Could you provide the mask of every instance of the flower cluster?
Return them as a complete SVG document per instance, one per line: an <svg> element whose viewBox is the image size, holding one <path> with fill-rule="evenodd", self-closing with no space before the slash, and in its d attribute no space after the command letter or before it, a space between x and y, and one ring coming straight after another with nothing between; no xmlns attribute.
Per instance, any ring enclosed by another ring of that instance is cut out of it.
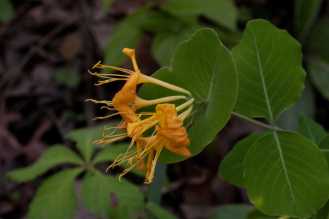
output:
<svg viewBox="0 0 329 219"><path fill-rule="evenodd" d="M117 126L109 134L104 132L102 138L95 142L99 144L107 144L130 138L131 142L125 153L119 155L108 168L112 168L119 165L126 164L127 168L120 174L120 178L132 169L137 168L145 171L145 183L151 183L153 179L155 167L160 154L163 149L182 156L189 157L191 153L188 147L190 142L187 132L184 126L184 120L191 115L193 104L193 98L188 90L144 74L140 70L137 63L134 49L125 48L121 51L130 58L133 66L133 70L98 63L94 65L93 70L100 69L100 72L89 72L93 75L97 76L99 79L96 85L101 85L117 81L125 81L124 85L114 96L112 101L104 100L88 100L98 104L102 104L102 107L112 111L118 111L103 117L97 117L102 119L109 118L119 114L123 121ZM156 99L147 100L142 98L137 95L137 86L144 83L150 83L172 90L182 95L168 96ZM144 107L154 106L154 112L143 111ZM184 102L178 106L173 103L177 101Z"/></svg>

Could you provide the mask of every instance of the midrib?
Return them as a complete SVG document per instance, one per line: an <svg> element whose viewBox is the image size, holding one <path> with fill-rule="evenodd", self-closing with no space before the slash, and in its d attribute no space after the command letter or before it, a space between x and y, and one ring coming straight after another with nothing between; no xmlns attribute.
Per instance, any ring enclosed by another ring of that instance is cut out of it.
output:
<svg viewBox="0 0 329 219"><path fill-rule="evenodd" d="M264 72L260 56L256 38L253 32L251 30L251 34L253 38L254 48L256 50L257 62L258 70L261 80L263 90L265 99L265 101L268 112L269 119L272 126L274 122L274 118L268 93L266 84L264 76ZM296 208L296 201L295 194L294 194L291 181L289 177L287 168L285 160L283 154L281 143L277 133L277 131L273 131L273 136L279 155L280 160L284 173L285 177L290 193L291 198Z"/></svg>

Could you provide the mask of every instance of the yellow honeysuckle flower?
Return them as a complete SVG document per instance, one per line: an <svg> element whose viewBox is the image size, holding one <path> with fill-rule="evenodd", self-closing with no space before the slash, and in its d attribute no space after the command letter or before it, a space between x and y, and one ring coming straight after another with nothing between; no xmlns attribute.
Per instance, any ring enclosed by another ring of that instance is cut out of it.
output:
<svg viewBox="0 0 329 219"><path fill-rule="evenodd" d="M142 169L146 170L145 183L151 183L153 178L155 166L161 151L164 148L176 154L187 157L191 155L188 146L190 143L186 130L183 126L183 122L191 113L194 99L191 97L191 93L183 88L177 86L146 75L141 72L137 63L134 49L124 48L123 53L129 57L133 66L133 70L97 63L92 69L98 68L103 70L103 72L89 72L101 79L95 85L101 85L117 81L126 81L122 88L116 93L111 101L105 100L99 100L87 99L97 104L103 104L102 108L110 110L115 110L118 112L102 117L95 118L100 119L110 118L116 115L120 115L123 121L117 126L112 128L110 133L104 131L101 139L94 141L98 144L107 144L122 140L127 137L131 138L131 143L125 153L119 155L109 167L110 168L126 163L128 166L119 177L121 177L134 168ZM137 95L137 86L143 83L151 83L180 93L183 95L170 96L149 100L143 99ZM144 107L151 106L156 104L155 112L138 112ZM185 99L186 102L177 107L173 104L168 104L171 102ZM119 73L103 73L107 69L119 71ZM181 110L186 110L178 115L177 115ZM134 151L132 149L135 144Z"/></svg>
<svg viewBox="0 0 329 219"><path fill-rule="evenodd" d="M133 122L138 121L138 115L136 115L135 111L140 108L160 103L167 102L175 101L181 99L186 99L186 97L182 95L165 97L152 100L146 100L137 96L136 92L138 84L145 83L151 83L179 92L190 95L190 92L184 89L143 74L140 70L136 60L135 50L133 49L125 48L121 51L130 58L133 65L133 70L107 65L102 64L99 62L94 65L92 69L98 68L103 69L110 69L118 71L124 74L108 73L104 73L90 72L91 74L101 78L96 85L101 85L109 83L115 81L126 81L121 90L117 92L111 101L103 100L97 100L89 99L87 100L96 103L104 104L108 107L102 107L111 110L115 109L119 112L116 114L111 114L107 116L103 117L97 117L100 119L110 118L111 117L118 114L122 117L125 123Z"/></svg>
<svg viewBox="0 0 329 219"><path fill-rule="evenodd" d="M137 96L136 92L138 84L145 83L151 83L179 92L186 94L190 96L190 92L182 88L176 86L154 78L146 75L141 72L137 63L136 57L134 49L125 48L121 51L130 58L133 65L133 70L107 65L102 64L99 62L94 65L92 69L98 68L103 69L109 69L116 70L125 74L105 73L95 73L91 72L91 74L96 76L102 79L95 85L101 85L115 81L119 81L122 80L126 82L120 91L116 93L112 100L113 101L100 101L90 100L97 103L101 103L105 104L110 107L113 106L119 113L126 122L135 122L138 118L135 113L136 109L159 103L173 101L186 98L183 96L171 96L154 100L146 100L141 98Z"/></svg>
<svg viewBox="0 0 329 219"><path fill-rule="evenodd" d="M149 129L150 125L149 121L155 122L151 126L156 126L153 134L148 137L139 136L137 140L137 146L136 151L132 152L128 151L126 153L119 155L109 167L112 168L123 163L127 162L129 166L120 176L121 177L137 166L142 160L147 159L146 164L146 170L145 183L151 183L154 176L154 170L158 159L161 152L164 148L176 154L188 157L192 155L188 147L190 143L186 130L183 126L183 121L184 117L177 116L177 111L174 104L165 103L156 105L156 112L150 117L148 122L138 124L142 124L146 125L145 129ZM185 112L179 115L185 115Z"/></svg>

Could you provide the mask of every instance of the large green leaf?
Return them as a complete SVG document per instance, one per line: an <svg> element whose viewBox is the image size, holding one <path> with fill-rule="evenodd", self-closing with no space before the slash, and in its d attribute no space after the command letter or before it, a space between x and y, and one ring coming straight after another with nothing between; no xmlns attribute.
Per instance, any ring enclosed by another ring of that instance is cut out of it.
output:
<svg viewBox="0 0 329 219"><path fill-rule="evenodd" d="M304 218L313 214L325 204L329 196L329 177L328 166L323 155L315 144L297 133L281 132L274 132L266 135L259 139L249 150L245 159L245 179L248 195L252 203L258 208L266 214L274 216L284 215Z"/></svg>
<svg viewBox="0 0 329 219"><path fill-rule="evenodd" d="M319 145L320 149L321 152L324 153L325 156L327 160L327 161L329 165L329 135L327 135L327 136L323 138Z"/></svg>
<svg viewBox="0 0 329 219"><path fill-rule="evenodd" d="M215 210L213 214L210 218L211 219L247 219L247 217L249 213L252 209L252 206L248 205L237 204L235 205L227 205L221 206Z"/></svg>
<svg viewBox="0 0 329 219"><path fill-rule="evenodd" d="M83 179L82 188L82 197L85 207L93 213L98 216L103 218L107 218L111 216L117 218L132 218L133 215L144 207L143 195L136 186L122 179L121 183L116 177L106 176L97 171L89 174Z"/></svg>
<svg viewBox="0 0 329 219"><path fill-rule="evenodd" d="M297 101L303 90L305 74L302 65L302 56L300 44L285 31L278 29L269 22L264 20L257 19L249 22L240 43L233 49L233 53L237 66L239 74L239 95L236 107L236 112L240 113L246 116L253 117L263 117L273 122L280 112L281 112Z"/></svg>
<svg viewBox="0 0 329 219"><path fill-rule="evenodd" d="M86 161L90 161L92 156L95 149L95 145L93 142L98 139L102 137L103 130L104 126L99 126L95 127L79 129L74 130L68 133L67 138L76 142L76 146Z"/></svg>
<svg viewBox="0 0 329 219"><path fill-rule="evenodd" d="M300 133L311 140L312 140L312 142L318 145L319 145L322 140L326 137L327 133L322 126L321 126L317 123L311 119L305 116L301 116L299 120L299 127L298 129L299 133Z"/></svg>
<svg viewBox="0 0 329 219"><path fill-rule="evenodd" d="M212 29L204 28L193 34L191 38L180 45L176 50L172 63L171 69L161 69L152 76L182 87L190 91L195 99L193 118L192 124L188 131L191 142L190 148L193 155L198 153L215 138L217 134L226 124L234 107L237 93L237 78L233 61L230 53L224 46L218 38L217 34ZM147 84L142 87L140 94L146 98L154 98L161 97L170 94L157 86L151 86ZM162 151L161 160L167 162L173 162L184 159L166 151Z"/></svg>
<svg viewBox="0 0 329 219"><path fill-rule="evenodd" d="M295 11L294 17L295 29L297 33L302 40L305 39L305 38L312 26L317 16L318 15L322 0L295 0Z"/></svg>
<svg viewBox="0 0 329 219"><path fill-rule="evenodd" d="M219 174L227 181L233 184L238 186L243 187L245 183L244 178L244 167L243 162L246 155L251 146L263 135L259 134L253 134L238 142L230 152L225 157L223 161L221 162L220 167Z"/></svg>
<svg viewBox="0 0 329 219"><path fill-rule="evenodd" d="M17 182L24 182L32 180L38 176L44 173L51 168L58 165L63 164L73 164L78 165L83 163L83 162L78 155L68 148L60 145L56 145L51 147L45 151L37 162L30 166L12 171L8 173L8 177L13 180Z"/></svg>
<svg viewBox="0 0 329 219"><path fill-rule="evenodd" d="M322 95L323 96L329 100L329 85L328 87L329 81L329 59L328 57L328 61L323 60L325 59L313 57L308 60L308 67L310 74L311 80L316 87L317 89Z"/></svg>
<svg viewBox="0 0 329 219"><path fill-rule="evenodd" d="M146 208L151 214L156 219L176 219L176 217L171 213L165 209L154 203L150 202L148 204L147 202Z"/></svg>
<svg viewBox="0 0 329 219"><path fill-rule="evenodd" d="M203 15L221 25L223 25L229 28L234 29L236 28L237 16L237 10L232 0L167 0L166 4L164 4L163 8L168 11L174 14L181 16Z"/></svg>
<svg viewBox="0 0 329 219"><path fill-rule="evenodd" d="M170 63L172 56L173 55L176 48L179 44L181 42L184 40L188 39L192 33L195 29L196 28L189 28L174 32L162 32L156 35L152 45L152 52L153 56L161 66L168 66Z"/></svg>
<svg viewBox="0 0 329 219"><path fill-rule="evenodd" d="M0 3L0 21L4 22L8 21L14 17L15 13L14 9L12 5L11 0L1 0Z"/></svg>
<svg viewBox="0 0 329 219"><path fill-rule="evenodd" d="M81 171L81 169L68 169L70 170L65 170L45 180L42 184L38 190L36 195L32 201L31 206L30 204L27 219L72 219L76 210L77 202L74 189L75 182L75 178Z"/></svg>

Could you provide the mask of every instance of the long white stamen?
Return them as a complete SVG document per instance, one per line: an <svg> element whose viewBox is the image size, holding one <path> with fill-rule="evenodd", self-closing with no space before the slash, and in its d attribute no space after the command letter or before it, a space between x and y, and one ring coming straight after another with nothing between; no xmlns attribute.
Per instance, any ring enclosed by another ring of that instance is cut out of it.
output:
<svg viewBox="0 0 329 219"><path fill-rule="evenodd" d="M129 75L125 75L112 73L107 73L93 72L89 70L88 69L89 74L99 77L104 78L119 77L129 77Z"/></svg>
<svg viewBox="0 0 329 219"><path fill-rule="evenodd" d="M170 102L179 100L184 99L186 99L186 96L182 96L183 95L179 96L169 96L161 98L153 99L152 100L148 100L138 97L136 97L135 102L137 109L142 108L148 106L156 105L157 104Z"/></svg>
<svg viewBox="0 0 329 219"><path fill-rule="evenodd" d="M112 101L102 100L87 99L84 101L88 102L92 102L96 104L104 104L108 106L112 106Z"/></svg>
<svg viewBox="0 0 329 219"><path fill-rule="evenodd" d="M178 112L188 107L193 104L194 100L194 98L191 99L182 104L177 107L176 108L176 109Z"/></svg>
<svg viewBox="0 0 329 219"><path fill-rule="evenodd" d="M194 106L190 106L189 108L178 116L180 120L181 119L183 121L191 114L193 107Z"/></svg>
<svg viewBox="0 0 329 219"><path fill-rule="evenodd" d="M142 74L141 73L140 78L143 83L150 83L155 84L168 89L171 90L178 92L187 94L187 95L191 96L191 93L187 90L183 88L177 86L164 81L162 81L158 79L148 76L144 74Z"/></svg>
<svg viewBox="0 0 329 219"><path fill-rule="evenodd" d="M151 183L154 177L154 173L156 164L161 152L163 148L164 147L162 147L158 149L157 148L156 153L152 161L151 168L151 169L145 181L146 185L147 184Z"/></svg>
<svg viewBox="0 0 329 219"><path fill-rule="evenodd" d="M128 79L124 78L110 78L112 79L102 80L101 80L94 84L97 86L109 83L116 81L125 81Z"/></svg>
<svg viewBox="0 0 329 219"><path fill-rule="evenodd" d="M101 64L100 62L96 63L92 68L93 69L95 68L108 69L106 68L119 71L125 73L130 74L134 73L134 72L128 69L123 68L114 66Z"/></svg>

